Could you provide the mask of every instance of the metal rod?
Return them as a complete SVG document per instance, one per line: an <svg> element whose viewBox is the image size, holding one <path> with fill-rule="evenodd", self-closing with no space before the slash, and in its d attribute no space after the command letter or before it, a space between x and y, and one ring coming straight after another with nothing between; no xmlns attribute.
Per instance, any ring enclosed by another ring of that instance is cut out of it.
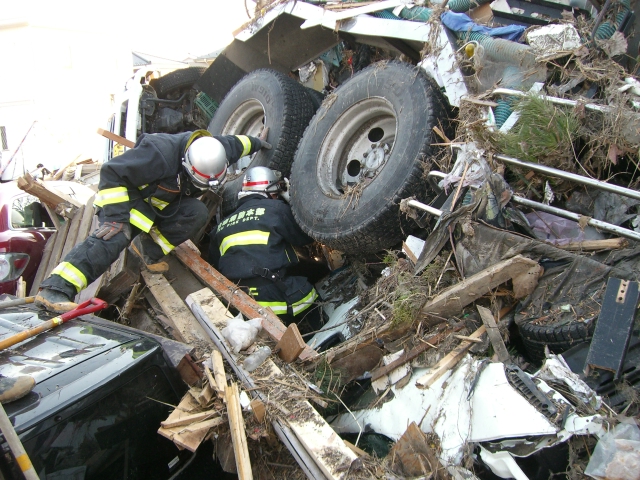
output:
<svg viewBox="0 0 640 480"><path fill-rule="evenodd" d="M516 203L572 220L579 221L582 216L578 214L530 200L519 196L513 195L511 200ZM617 234L636 241L640 240L640 233L612 224L595 219L590 219L588 225L592 226L601 230ZM429 206L413 200L409 200L407 204L414 207L422 209L439 217L442 213L441 211ZM438 171L431 171L428 176L445 178L446 174Z"/></svg>
<svg viewBox="0 0 640 480"><path fill-rule="evenodd" d="M582 216L578 214L530 200L525 198L514 195L511 200L519 204L557 215L561 217L576 221L580 220ZM598 229L618 234L619 235L633 240L640 241L640 233L612 224L591 218L587 223L589 225Z"/></svg>
<svg viewBox="0 0 640 480"><path fill-rule="evenodd" d="M435 216L439 217L441 216L443 212L442 211L422 203L415 200L410 200L406 203L410 206L421 209Z"/></svg>
<svg viewBox="0 0 640 480"><path fill-rule="evenodd" d="M609 183L564 171L543 165L524 161L511 157L503 155L494 155L494 158L510 164L521 166L531 170L569 180L596 188L628 197L640 200L640 191L635 190L615 185Z"/></svg>
<svg viewBox="0 0 640 480"><path fill-rule="evenodd" d="M572 100L538 94L535 95L553 103L570 106L575 106L579 103L573 100ZM497 88L492 91L492 94L499 94L522 97L530 95L530 93L506 88ZM588 103L583 105L584 107L591 110L607 113L613 111L612 107Z"/></svg>

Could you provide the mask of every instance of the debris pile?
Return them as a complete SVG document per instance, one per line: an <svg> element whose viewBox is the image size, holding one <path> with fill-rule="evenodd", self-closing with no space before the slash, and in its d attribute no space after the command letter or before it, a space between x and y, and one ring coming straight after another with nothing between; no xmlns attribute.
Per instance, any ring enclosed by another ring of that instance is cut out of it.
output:
<svg viewBox="0 0 640 480"><path fill-rule="evenodd" d="M157 431L180 448L194 452L207 440L214 443L216 462L240 478L496 478L539 479L548 477L614 479L638 478L640 399L639 253L640 227L639 156L640 84L635 75L635 59L626 58L631 8L628 0L572 8L564 5L532 12L528 2L457 2L419 6L390 2L258 2L256 17L247 27L243 42L280 17L312 4L323 14L298 21L290 34L325 29L350 35L295 71L301 84L316 92L317 124L344 99L341 87L359 74L375 76L401 62L429 74L430 108L447 113L426 137L429 143L417 153L421 176L414 195L377 194L398 207L391 217L402 225L401 240L379 252L366 252L367 241L357 238L350 252L319 244L300 252L309 267L324 265L316 284L325 323L321 330L303 336L211 267L200 255L207 236L179 245L168 258L168 273L142 272L126 252L79 300L96 296L114 305L103 317L188 344L193 350L179 369L187 391ZM92 203L69 206L68 198L51 198L44 185L25 175L20 185L53 208L64 209L69 219L48 242L32 293L65 253L92 230ZM366 154L380 159L366 174L344 173L332 198L343 199L339 218L373 201L365 194L400 148L368 135ZM374 20L431 29L419 55L410 47L415 38L393 37L390 50L359 41L359 36L376 35L357 23ZM383 114L366 118L369 126L404 126L384 100ZM213 227L220 200L207 197Z"/></svg>

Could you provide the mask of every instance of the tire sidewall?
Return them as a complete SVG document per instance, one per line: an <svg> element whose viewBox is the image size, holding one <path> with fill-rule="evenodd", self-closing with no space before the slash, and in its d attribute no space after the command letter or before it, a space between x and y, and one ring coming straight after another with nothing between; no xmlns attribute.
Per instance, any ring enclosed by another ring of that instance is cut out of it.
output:
<svg viewBox="0 0 640 480"><path fill-rule="evenodd" d="M359 229L380 213L388 209L389 203L398 204L402 193L414 172L416 162L423 162L431 151L432 128L425 129L429 119L429 111L434 109L431 83L425 78L420 78L421 72L411 65L393 63L383 66L375 65L362 71L335 91L335 100L327 99L316 113L300 143L292 170L292 207L296 216L307 228L325 235L338 235L346 229ZM319 162L324 161L318 156L323 143L331 140L326 137L333 124L355 104L372 97L386 98L396 112L397 124L395 141L389 159L370 184L365 187L354 208L347 205L348 199L328 197L321 189L317 179Z"/></svg>

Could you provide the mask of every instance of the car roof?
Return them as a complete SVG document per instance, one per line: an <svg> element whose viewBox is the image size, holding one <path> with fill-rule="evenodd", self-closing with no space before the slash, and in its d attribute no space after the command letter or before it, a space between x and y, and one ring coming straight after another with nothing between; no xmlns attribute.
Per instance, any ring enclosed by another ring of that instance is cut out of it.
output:
<svg viewBox="0 0 640 480"><path fill-rule="evenodd" d="M87 315L70 321L6 349L0 352L0 375L14 378L21 375L28 375L34 378L36 386L29 395L4 406L8 416L13 417L16 428L47 412L57 404L67 403L91 391L93 385L104 381L109 376L120 373L144 353L161 347L155 340L137 332L106 325L99 319L92 321L93 316ZM14 334L40 325L53 315L30 306L0 310L0 341ZM140 354L130 355L132 349L139 350Z"/></svg>

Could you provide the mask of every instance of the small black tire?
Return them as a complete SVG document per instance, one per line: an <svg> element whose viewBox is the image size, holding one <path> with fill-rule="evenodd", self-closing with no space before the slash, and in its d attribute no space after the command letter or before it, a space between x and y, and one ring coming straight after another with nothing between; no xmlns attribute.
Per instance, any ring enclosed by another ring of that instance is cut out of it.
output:
<svg viewBox="0 0 640 480"><path fill-rule="evenodd" d="M291 207L297 222L308 235L331 248L347 253L373 253L397 244L416 226L399 211L400 200L412 197L425 202L429 195L424 176L436 151L433 127L440 126L449 133L446 102L437 86L420 68L401 62L379 62L360 71L326 98L309 125L298 147L291 174Z"/></svg>
<svg viewBox="0 0 640 480"><path fill-rule="evenodd" d="M188 68L181 69L165 74L159 78L153 79L149 82L156 92L158 98L167 98L167 95L184 88L191 88L200 78L206 69L205 67L190 67Z"/></svg>
<svg viewBox="0 0 640 480"><path fill-rule="evenodd" d="M524 320L516 322L523 344L528 356L533 360L539 362L545 360L545 346L547 346L550 352L554 354L560 354L578 344L589 342L592 338L595 327L595 319L583 322L574 321L564 325L538 325L530 321Z"/></svg>
<svg viewBox="0 0 640 480"><path fill-rule="evenodd" d="M247 168L255 166L265 166L281 172L283 176L288 176L297 146L304 131L315 111L309 96L301 84L281 73L270 69L258 69L244 76L227 94L220 104L208 126L208 131L215 135L234 135L238 134L258 136L264 126L270 127L267 140L273 147L269 150L262 150L255 155ZM235 210L237 203L237 194L242 186L242 175L233 179L229 179L222 189L222 214L227 215Z"/></svg>

